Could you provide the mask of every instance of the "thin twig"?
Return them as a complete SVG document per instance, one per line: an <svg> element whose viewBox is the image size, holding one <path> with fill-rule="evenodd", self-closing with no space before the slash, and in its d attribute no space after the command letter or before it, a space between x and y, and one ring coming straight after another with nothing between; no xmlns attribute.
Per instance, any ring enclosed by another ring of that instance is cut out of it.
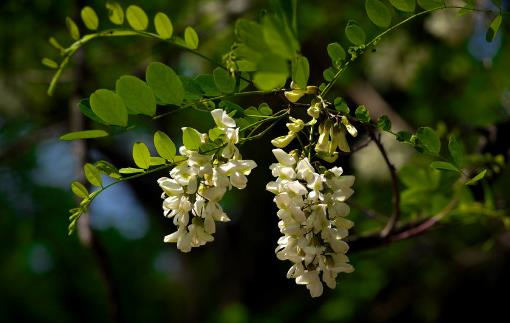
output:
<svg viewBox="0 0 510 323"><path fill-rule="evenodd" d="M375 143L383 158L387 166L390 173L392 184L393 206L393 213L386 225L380 234L382 237L386 237L391 234L399 220L401 212L400 205L400 192L398 184L398 178L395 166L391 162L385 149L380 139L380 135L378 135L371 129L367 127L368 132L371 138Z"/></svg>

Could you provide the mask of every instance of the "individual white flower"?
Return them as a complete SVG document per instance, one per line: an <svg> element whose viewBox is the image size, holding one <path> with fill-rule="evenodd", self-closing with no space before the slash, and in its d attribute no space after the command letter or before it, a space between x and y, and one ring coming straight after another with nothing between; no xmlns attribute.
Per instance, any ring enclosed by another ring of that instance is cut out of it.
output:
<svg viewBox="0 0 510 323"><path fill-rule="evenodd" d="M236 123L235 122L224 110L220 109L216 109L211 111L211 114L218 128L222 129L227 128L231 128L236 127Z"/></svg>

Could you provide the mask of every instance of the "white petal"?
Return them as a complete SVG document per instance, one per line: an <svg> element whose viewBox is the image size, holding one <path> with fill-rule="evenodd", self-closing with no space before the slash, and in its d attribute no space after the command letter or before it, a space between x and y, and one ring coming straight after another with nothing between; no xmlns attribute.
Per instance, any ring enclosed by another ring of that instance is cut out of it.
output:
<svg viewBox="0 0 510 323"><path fill-rule="evenodd" d="M235 122L224 110L220 109L216 109L212 111L211 112L211 116L212 115L215 122L218 127L219 128L223 128L236 127L236 123Z"/></svg>

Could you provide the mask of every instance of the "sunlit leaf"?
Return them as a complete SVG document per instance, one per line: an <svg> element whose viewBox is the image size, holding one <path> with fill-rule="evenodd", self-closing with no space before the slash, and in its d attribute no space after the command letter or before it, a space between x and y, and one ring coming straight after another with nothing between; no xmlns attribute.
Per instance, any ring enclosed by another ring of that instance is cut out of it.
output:
<svg viewBox="0 0 510 323"><path fill-rule="evenodd" d="M83 166L85 176L89 183L95 186L100 186L102 185L102 181L101 176L98 170L93 164L87 163Z"/></svg>
<svg viewBox="0 0 510 323"><path fill-rule="evenodd" d="M106 131L102 130L83 130L85 131L80 131L67 133L63 135L58 139L63 140L69 140L88 139L104 137L109 135Z"/></svg>
<svg viewBox="0 0 510 323"><path fill-rule="evenodd" d="M292 61L292 79L299 87L303 89L307 87L308 80L310 73L310 69L308 59L303 56L299 55L294 59Z"/></svg>
<svg viewBox="0 0 510 323"><path fill-rule="evenodd" d="M147 83L152 89L156 97L164 104L168 104L179 105L184 98L184 88L182 82L173 69L166 65L158 62L153 62L147 67L146 74L146 79Z"/></svg>
<svg viewBox="0 0 510 323"><path fill-rule="evenodd" d="M486 34L486 39L488 42L492 42L494 40L501 25L502 19L502 15L497 15L492 21Z"/></svg>
<svg viewBox="0 0 510 323"><path fill-rule="evenodd" d="M141 31L147 29L148 25L148 18L146 14L143 9L138 6L134 5L131 5L127 8L126 13L126 18L129 24L134 30Z"/></svg>
<svg viewBox="0 0 510 323"><path fill-rule="evenodd" d="M484 178L487 172L487 169L484 169L480 172L474 177L465 183L465 185L475 185L476 183Z"/></svg>
<svg viewBox="0 0 510 323"><path fill-rule="evenodd" d="M167 134L161 131L156 131L154 134L154 145L158 154L163 158L167 160L172 161L174 158L176 154L176 147L172 140L169 138Z"/></svg>
<svg viewBox="0 0 510 323"><path fill-rule="evenodd" d="M367 108L363 105L360 106L359 105L355 111L355 115L358 120L363 123L369 123L371 120L371 118Z"/></svg>
<svg viewBox="0 0 510 323"><path fill-rule="evenodd" d="M66 25L69 32L73 40L79 40L80 38L80 33L78 28L75 22L70 17L66 17Z"/></svg>
<svg viewBox="0 0 510 323"><path fill-rule="evenodd" d="M81 183L77 181L73 181L71 184L71 189L74 194L79 197L85 199L89 197L89 193L86 187Z"/></svg>
<svg viewBox="0 0 510 323"><path fill-rule="evenodd" d="M182 128L183 136L183 143L186 148L190 150L198 150L201 144L201 140L200 133L195 129L188 127L184 127Z"/></svg>
<svg viewBox="0 0 510 323"><path fill-rule="evenodd" d="M122 174L131 174L142 173L146 171L144 169L128 167L127 168L123 168L119 169L119 173Z"/></svg>
<svg viewBox="0 0 510 323"><path fill-rule="evenodd" d="M107 1L106 6L106 7L108 11L109 18L111 22L117 25L119 25L123 24L124 20L124 12L120 4L114 1Z"/></svg>
<svg viewBox="0 0 510 323"><path fill-rule="evenodd" d="M417 0L418 3L423 9L428 10L434 9L439 7L443 6L443 0Z"/></svg>
<svg viewBox="0 0 510 323"><path fill-rule="evenodd" d="M104 89L99 89L94 92L90 97L90 104L93 111L97 116L108 124L112 125L127 126L128 116L127 110L121 97L112 91Z"/></svg>
<svg viewBox="0 0 510 323"><path fill-rule="evenodd" d="M150 158L150 165L153 166L158 166L166 164L166 160L164 158L152 156Z"/></svg>
<svg viewBox="0 0 510 323"><path fill-rule="evenodd" d="M42 62L42 64L48 67L53 69L57 69L59 66L59 64L53 60L52 60L48 58L43 58L41 62Z"/></svg>
<svg viewBox="0 0 510 323"><path fill-rule="evenodd" d="M148 169L150 166L150 153L147 146L142 142L136 142L133 146L132 153L133 159L136 165L140 168L144 169Z"/></svg>
<svg viewBox="0 0 510 323"><path fill-rule="evenodd" d="M256 87L263 91L267 91L275 89L280 88L284 85L287 79L288 75L288 69L286 60L278 56L270 55L272 56L267 56L262 59L261 60L258 65L258 70L255 74L253 80Z"/></svg>
<svg viewBox="0 0 510 323"><path fill-rule="evenodd" d="M81 17L83 22L87 29L92 30L96 30L98 29L99 21L98 17L94 9L89 6L85 6L81 11Z"/></svg>
<svg viewBox="0 0 510 323"><path fill-rule="evenodd" d="M161 38L164 39L169 39L172 37L173 33L173 26L171 21L165 13L159 12L155 15L154 19L154 23L156 31Z"/></svg>
<svg viewBox="0 0 510 323"><path fill-rule="evenodd" d="M122 99L129 113L134 114L142 114L150 116L154 115L156 111L156 102L154 94L152 90L145 82L134 76L125 75L119 78L116 83L116 92Z"/></svg>
<svg viewBox="0 0 510 323"><path fill-rule="evenodd" d="M121 176L118 170L115 166L108 162L103 160L100 160L95 163L96 168L102 173L112 178L116 179L120 179L122 177Z"/></svg>
<svg viewBox="0 0 510 323"><path fill-rule="evenodd" d="M191 49L196 49L198 48L199 40L198 35L194 28L190 26L187 26L184 33L184 40L186 44L187 47Z"/></svg>

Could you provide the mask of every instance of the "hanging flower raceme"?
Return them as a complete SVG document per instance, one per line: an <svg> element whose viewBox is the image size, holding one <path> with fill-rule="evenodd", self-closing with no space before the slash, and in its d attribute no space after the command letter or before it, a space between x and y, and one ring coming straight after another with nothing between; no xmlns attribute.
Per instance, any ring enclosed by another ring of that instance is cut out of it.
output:
<svg viewBox="0 0 510 323"><path fill-rule="evenodd" d="M277 215L280 220L278 225L283 236L278 240L278 246L275 251L279 260L290 260L293 264L287 274L287 278L294 278L297 284L306 285L312 297L319 297L323 291L322 281L332 289L336 287L336 278L339 273L344 272L348 273L354 271L346 254L348 246L344 239L348 236L348 231L354 224L345 217L349 214L350 208L345 202L353 193L352 187L354 180L354 176L342 176L342 168L334 167L319 175L308 159L297 154L289 154L281 149L274 149L273 153L278 161L270 166L273 176L277 177L276 181L268 183L266 189L275 194L274 201L279 209Z"/></svg>
<svg viewBox="0 0 510 323"><path fill-rule="evenodd" d="M213 241L213 235L216 230L216 221L225 222L230 220L219 203L225 193L233 187L240 189L246 188L247 176L257 164L252 160L243 160L241 155L236 145L239 140L238 131L235 121L222 109L214 109L211 113L216 124L213 151L200 152L199 149L188 149L184 146L180 147L179 151L181 155L187 158L186 162L177 166L170 171L170 177L163 177L158 180L159 186L164 190L162 195L164 215L172 219L178 230L164 237L164 242L177 243L177 248L183 252L189 252L192 248L201 246L208 242ZM207 134L200 134L201 145L205 145L211 141Z"/></svg>

